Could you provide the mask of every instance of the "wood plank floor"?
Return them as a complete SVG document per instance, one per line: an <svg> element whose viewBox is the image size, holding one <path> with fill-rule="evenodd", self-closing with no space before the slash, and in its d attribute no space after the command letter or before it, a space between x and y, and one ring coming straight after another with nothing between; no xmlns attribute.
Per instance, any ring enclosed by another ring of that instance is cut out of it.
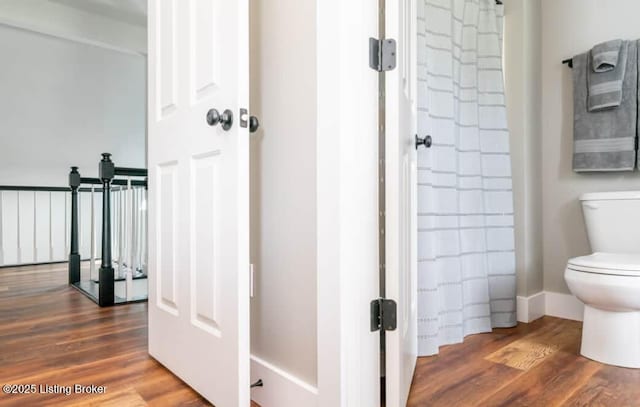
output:
<svg viewBox="0 0 640 407"><path fill-rule="evenodd" d="M640 370L620 368L604 365L580 356L581 323L549 317L545 317L530 324L523 324L511 329L497 329L491 333L470 336L461 344L442 347L439 356L419 358L408 404L413 407L422 406L538 406L542 407L565 406L602 406L609 407L640 406Z"/></svg>
<svg viewBox="0 0 640 407"><path fill-rule="evenodd" d="M205 406L209 404L196 393L147 354L147 304L141 303L101 309L66 283L66 264L48 266L0 269L0 384L42 384L66 386L78 383L107 386L107 393L102 395L66 395L54 394L11 395L0 393L0 406L68 405L75 406L99 405L104 406ZM604 365L579 356L581 323L545 317L537 321L510 329L497 329L492 333L469 336L462 344L443 347L437 357L419 358L408 406L470 406L609 406L613 407L640 406L640 370L618 368Z"/></svg>
<svg viewBox="0 0 640 407"><path fill-rule="evenodd" d="M67 406L206 406L210 404L147 354L147 303L141 303L105 308L100 308L80 293L67 285L66 264L45 266L0 269L0 384L35 384L67 386L77 384L106 386L106 394L87 395L39 394L7 395L0 391L0 406L18 406L62 405Z"/></svg>

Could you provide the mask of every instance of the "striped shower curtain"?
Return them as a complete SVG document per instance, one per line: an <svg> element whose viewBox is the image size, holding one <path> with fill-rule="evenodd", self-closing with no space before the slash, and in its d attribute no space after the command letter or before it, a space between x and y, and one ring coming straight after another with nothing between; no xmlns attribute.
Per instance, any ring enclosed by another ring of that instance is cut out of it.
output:
<svg viewBox="0 0 640 407"><path fill-rule="evenodd" d="M418 125L421 135L430 134L433 138L433 148L420 150L418 159L419 173L418 277L419 283L418 308L419 354L424 356L438 353L439 346L461 342L466 335L490 331L495 327L507 327L516 325L516 289L511 168L502 67L502 6L497 6L494 0L418 0L419 116Z"/></svg>

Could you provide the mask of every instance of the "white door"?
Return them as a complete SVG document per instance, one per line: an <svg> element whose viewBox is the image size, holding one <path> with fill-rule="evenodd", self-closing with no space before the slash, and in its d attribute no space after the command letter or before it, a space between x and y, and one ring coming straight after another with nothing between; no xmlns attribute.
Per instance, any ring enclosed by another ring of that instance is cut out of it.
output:
<svg viewBox="0 0 640 407"><path fill-rule="evenodd" d="M248 107L249 56L248 31L248 0L149 0L148 108L149 235L149 353L217 407L248 406L250 402L249 363L249 171L248 130L240 126L239 109ZM214 107L221 115L227 108L233 113L233 123L227 131L221 123L211 127L207 122L207 113Z"/></svg>
<svg viewBox="0 0 640 407"><path fill-rule="evenodd" d="M416 76L417 63L416 56L416 0L386 0L386 37L397 39L397 68L386 73L386 276L385 298L397 301L397 330L386 332L386 395L388 407L405 406L411 385L417 357L417 171L417 160L414 138L417 126L416 90Z"/></svg>

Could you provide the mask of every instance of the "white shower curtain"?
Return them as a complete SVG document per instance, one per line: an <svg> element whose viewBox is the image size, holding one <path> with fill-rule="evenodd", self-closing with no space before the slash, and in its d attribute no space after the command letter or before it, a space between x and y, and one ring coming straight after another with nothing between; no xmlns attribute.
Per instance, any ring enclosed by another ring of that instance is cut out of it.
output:
<svg viewBox="0 0 640 407"><path fill-rule="evenodd" d="M511 169L502 68L502 7L496 5L495 0L418 0L419 98L419 131L422 136L429 134L433 139L433 147L419 151L419 230L418 234L419 280L418 311L419 355L435 355L441 345L461 342L466 335L489 331L494 327L507 327L516 325L514 233Z"/></svg>

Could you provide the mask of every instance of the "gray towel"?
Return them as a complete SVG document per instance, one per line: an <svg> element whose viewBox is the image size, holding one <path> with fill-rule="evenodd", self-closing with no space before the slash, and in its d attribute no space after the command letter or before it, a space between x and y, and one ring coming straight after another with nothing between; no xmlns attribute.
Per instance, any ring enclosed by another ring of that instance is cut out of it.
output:
<svg viewBox="0 0 640 407"><path fill-rule="evenodd" d="M587 77L589 94L588 103L588 110L592 112L620 106L622 99L622 94L623 82L627 65L628 45L629 41L613 40L595 46L591 51L589 56L593 69L587 69Z"/></svg>
<svg viewBox="0 0 640 407"><path fill-rule="evenodd" d="M620 50L623 42L621 39L616 39L599 44L594 46L591 51L593 59L592 63L594 72L598 73L607 72L615 69L618 64Z"/></svg>
<svg viewBox="0 0 640 407"><path fill-rule="evenodd" d="M628 46L628 55L620 108L593 112L589 112L587 108L587 72L591 71L590 52L573 57L574 115L574 144L573 167L575 172L598 171L633 171L636 161L635 141L638 110L638 45L636 41L631 41Z"/></svg>

